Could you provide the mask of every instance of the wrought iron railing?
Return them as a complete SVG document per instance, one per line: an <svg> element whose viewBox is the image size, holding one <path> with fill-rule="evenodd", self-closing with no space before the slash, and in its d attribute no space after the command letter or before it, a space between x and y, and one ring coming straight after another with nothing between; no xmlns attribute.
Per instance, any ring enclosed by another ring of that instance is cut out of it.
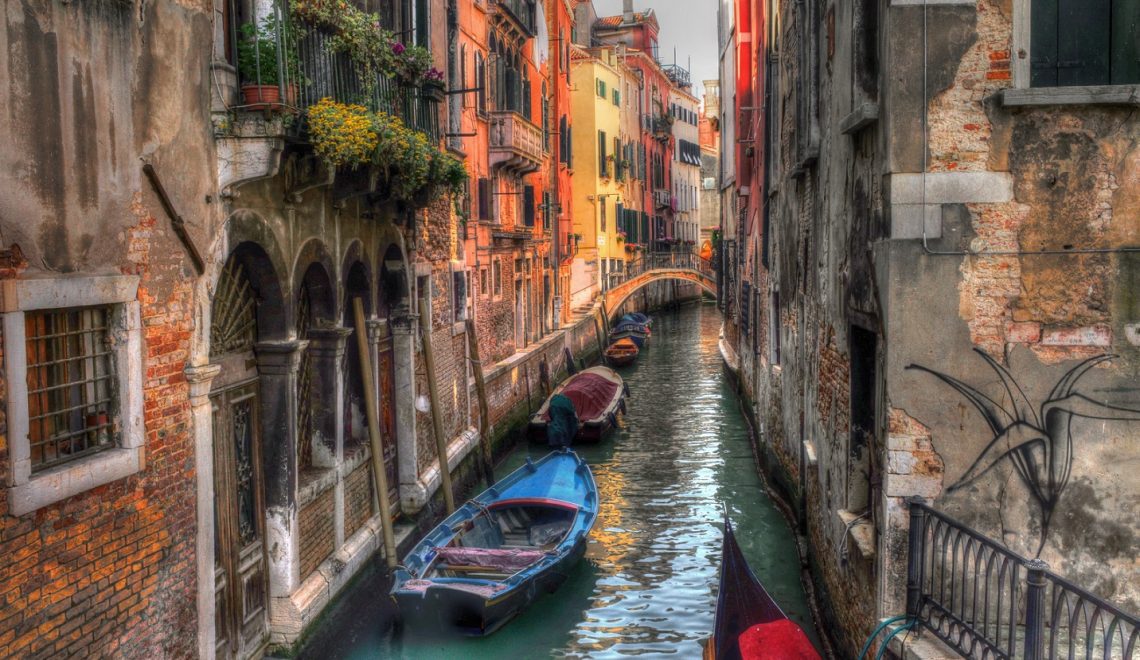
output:
<svg viewBox="0 0 1140 660"><path fill-rule="evenodd" d="M694 270L711 279L715 279L716 275L710 260L702 258L696 253L687 251L679 252L644 253L636 259L626 260L624 272L617 273L614 285L635 278L653 270L668 269L681 269Z"/></svg>
<svg viewBox="0 0 1140 660"><path fill-rule="evenodd" d="M1022 658L1033 660L1048 658L1136 658L1140 644L1140 620L1047 570L1045 562L1026 559L916 499L910 500L910 529L908 559L907 615L964 656L975 658Z"/></svg>
<svg viewBox="0 0 1140 660"><path fill-rule="evenodd" d="M259 85L265 82L278 87L278 96L274 104L303 114L307 109L324 98L362 105L374 111L382 111L401 118L408 127L427 134L434 143L439 139L439 102L425 95L418 86L403 83L383 74L377 74L374 84L367 84L364 72L343 52L335 52L329 47L334 35L323 29L289 17L280 7L275 6L270 14L261 20L262 29L268 37L251 42L256 49L267 45L277 51L270 56L254 58L259 65L252 73L246 72L242 83ZM246 109L262 109L271 104L259 97L254 103L245 105ZM276 64L263 70L259 63L263 61ZM234 49L238 48L241 35L235 35Z"/></svg>

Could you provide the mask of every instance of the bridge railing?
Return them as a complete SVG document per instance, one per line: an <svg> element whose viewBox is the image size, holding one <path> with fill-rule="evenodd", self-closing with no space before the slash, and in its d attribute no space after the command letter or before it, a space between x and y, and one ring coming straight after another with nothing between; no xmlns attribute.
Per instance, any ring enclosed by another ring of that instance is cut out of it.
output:
<svg viewBox="0 0 1140 660"><path fill-rule="evenodd" d="M624 271L612 274L609 289L654 270L669 269L676 269L693 270L715 281L716 276L710 260L702 258L698 254L690 252L670 252L668 253L647 253L635 260L627 261Z"/></svg>
<svg viewBox="0 0 1140 660"><path fill-rule="evenodd" d="M1059 658L1133 658L1140 654L1140 620L1050 571L1041 560L1028 560L915 498L909 501L910 519L907 597L907 615L966 657L988 660L1001 658L1035 660Z"/></svg>

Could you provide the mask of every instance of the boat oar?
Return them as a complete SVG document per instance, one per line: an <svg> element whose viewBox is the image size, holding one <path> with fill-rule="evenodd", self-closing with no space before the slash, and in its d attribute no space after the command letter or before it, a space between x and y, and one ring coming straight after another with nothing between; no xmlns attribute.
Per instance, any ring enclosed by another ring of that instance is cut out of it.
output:
<svg viewBox="0 0 1140 660"><path fill-rule="evenodd" d="M383 460L383 453L374 388L368 341L362 299L356 296L353 303L359 356L361 364L361 372L364 388L365 405L371 449L371 461L380 509L386 562L389 569L395 568L397 564L395 541L388 495L388 487L386 470Z"/></svg>

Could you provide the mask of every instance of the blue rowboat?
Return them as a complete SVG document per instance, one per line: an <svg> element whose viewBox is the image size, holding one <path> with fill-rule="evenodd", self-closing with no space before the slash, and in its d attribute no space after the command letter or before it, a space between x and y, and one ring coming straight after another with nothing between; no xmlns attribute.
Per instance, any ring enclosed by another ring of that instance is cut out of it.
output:
<svg viewBox="0 0 1140 660"><path fill-rule="evenodd" d="M431 626L446 626L472 636L487 635L497 630L544 592L555 591L585 552L586 539L598 517L598 491L589 466L572 451L564 449L527 463L455 511L418 543L395 571L391 594L406 622Z"/></svg>
<svg viewBox="0 0 1140 660"><path fill-rule="evenodd" d="M652 318L645 314L636 312L623 315L619 322L619 323L627 321L651 327L652 325Z"/></svg>

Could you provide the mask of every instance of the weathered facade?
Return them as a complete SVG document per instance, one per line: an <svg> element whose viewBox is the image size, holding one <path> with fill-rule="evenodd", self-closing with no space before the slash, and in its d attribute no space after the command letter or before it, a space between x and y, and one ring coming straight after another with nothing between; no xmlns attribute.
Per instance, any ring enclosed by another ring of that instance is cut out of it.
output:
<svg viewBox="0 0 1140 660"><path fill-rule="evenodd" d="M905 498L916 496L1024 557L1043 559L1053 571L1130 611L1140 609L1133 548L1139 529L1129 515L1140 499L1130 468L1140 427L1140 344L1136 338L1137 159L1135 22L1118 15L1088 26L1041 23L1051 3L1042 3L1031 22L1028 1L800 3L774 1L731 3L721 19L753 45L725 67L721 85L735 84L735 100L721 133L758 136L738 150L726 184L736 197L724 209L727 278L741 283L726 290L726 334L772 470L795 500L815 552L814 573L842 649L854 653L879 618L903 613L908 527ZM1072 54L1073 69L1058 64L1055 33L1109 27L1132 45L1081 38L1082 48L1105 51Z"/></svg>
<svg viewBox="0 0 1140 660"><path fill-rule="evenodd" d="M0 123L7 144L0 158L0 218L3 362L0 444L0 654L6 657L65 656L98 649L101 655L125 657L194 655L200 615L195 605L196 584L195 448L184 368L194 332L194 285L198 274L143 166L152 166L195 242L201 246L219 214L209 168L187 166L214 162L206 99L211 17L203 6L178 2L78 4L35 2L5 4L5 30L0 34L1 102L7 110Z"/></svg>

